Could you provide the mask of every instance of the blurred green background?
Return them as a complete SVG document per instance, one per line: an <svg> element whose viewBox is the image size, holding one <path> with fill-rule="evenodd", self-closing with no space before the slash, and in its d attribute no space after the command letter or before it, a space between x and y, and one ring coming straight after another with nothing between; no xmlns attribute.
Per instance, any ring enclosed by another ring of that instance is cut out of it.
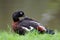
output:
<svg viewBox="0 0 60 40"><path fill-rule="evenodd" d="M43 25L47 27L47 28L60 30L60 0L0 0L0 29L3 30L8 30L7 24L8 25L12 26L11 25L12 21L12 13L15 11L21 10L25 12L25 15L29 16L29 17L34 19L38 21Z"/></svg>

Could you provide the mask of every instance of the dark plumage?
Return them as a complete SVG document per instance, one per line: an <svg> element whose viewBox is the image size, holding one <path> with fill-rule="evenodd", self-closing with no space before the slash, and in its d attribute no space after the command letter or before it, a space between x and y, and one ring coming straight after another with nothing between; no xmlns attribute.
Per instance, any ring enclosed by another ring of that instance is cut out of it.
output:
<svg viewBox="0 0 60 40"><path fill-rule="evenodd" d="M14 22L19 21L19 17L23 17L24 16L24 12L22 11L16 11L18 12L14 12L12 15L13 19Z"/></svg>
<svg viewBox="0 0 60 40"><path fill-rule="evenodd" d="M20 21L19 16L20 18L25 16L24 12L22 11L17 11L13 13L12 16L13 20L12 27L14 31L15 32L19 34L23 35L27 32L25 31L31 31L29 30L35 29L39 31L40 33L45 32L45 33L54 34L54 31L52 30L47 29L43 26L40 25L40 23L34 20L27 17L25 17L25 18L21 20Z"/></svg>

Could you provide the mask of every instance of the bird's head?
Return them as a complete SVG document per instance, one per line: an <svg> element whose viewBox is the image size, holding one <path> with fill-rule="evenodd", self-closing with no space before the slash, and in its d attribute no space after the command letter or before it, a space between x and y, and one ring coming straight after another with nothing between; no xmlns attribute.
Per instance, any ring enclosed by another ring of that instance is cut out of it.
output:
<svg viewBox="0 0 60 40"><path fill-rule="evenodd" d="M23 17L24 16L24 12L22 11L17 11L13 13L12 16L14 21L18 21L19 19L19 17Z"/></svg>

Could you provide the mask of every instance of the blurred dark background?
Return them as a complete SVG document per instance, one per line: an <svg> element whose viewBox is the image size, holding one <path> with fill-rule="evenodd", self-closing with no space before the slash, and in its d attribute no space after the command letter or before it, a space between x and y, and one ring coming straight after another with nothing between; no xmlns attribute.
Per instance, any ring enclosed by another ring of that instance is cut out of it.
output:
<svg viewBox="0 0 60 40"><path fill-rule="evenodd" d="M8 30L8 24L11 28L12 18L13 17L11 17L13 12L16 11L21 10L25 12L25 15L29 16L29 17L34 19L38 21L43 25L47 27L47 28L60 30L60 0L0 0L0 29L3 30Z"/></svg>

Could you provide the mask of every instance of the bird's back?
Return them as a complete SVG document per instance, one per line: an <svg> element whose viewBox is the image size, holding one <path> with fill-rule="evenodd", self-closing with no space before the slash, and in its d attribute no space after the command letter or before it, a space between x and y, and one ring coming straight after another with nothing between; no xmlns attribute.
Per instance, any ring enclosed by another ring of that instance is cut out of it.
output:
<svg viewBox="0 0 60 40"><path fill-rule="evenodd" d="M32 21L34 20L29 18L25 18L19 21L19 26L23 26L29 29L30 29L29 25L30 27L30 21Z"/></svg>

